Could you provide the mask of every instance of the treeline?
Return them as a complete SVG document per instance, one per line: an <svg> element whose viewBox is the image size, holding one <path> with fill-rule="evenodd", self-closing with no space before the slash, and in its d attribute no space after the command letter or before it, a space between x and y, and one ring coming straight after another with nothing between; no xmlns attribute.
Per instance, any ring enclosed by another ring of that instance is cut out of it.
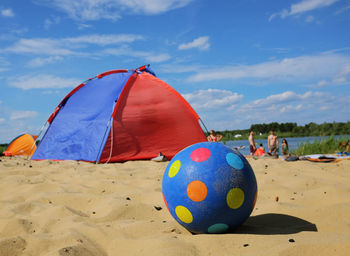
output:
<svg viewBox="0 0 350 256"><path fill-rule="evenodd" d="M271 122L273 123L265 124L252 124L249 130L253 131L256 133L268 133L272 130L277 132L291 132L295 131L298 126L297 127L297 123L282 123L280 124L276 122Z"/></svg>
<svg viewBox="0 0 350 256"><path fill-rule="evenodd" d="M8 144L0 144L0 156L3 152L4 150L5 152L6 147L7 149Z"/></svg>
<svg viewBox="0 0 350 256"><path fill-rule="evenodd" d="M296 137L319 136L342 135L350 135L350 121L347 122L337 122L317 124L312 122L307 124L303 126L298 126L297 123L280 123L274 122L266 124L252 124L249 129L236 130L232 130L218 131L218 133L222 134L225 141L230 140L238 140L247 139L251 130L255 133L255 138L266 138L271 130L275 131L276 134L280 137Z"/></svg>

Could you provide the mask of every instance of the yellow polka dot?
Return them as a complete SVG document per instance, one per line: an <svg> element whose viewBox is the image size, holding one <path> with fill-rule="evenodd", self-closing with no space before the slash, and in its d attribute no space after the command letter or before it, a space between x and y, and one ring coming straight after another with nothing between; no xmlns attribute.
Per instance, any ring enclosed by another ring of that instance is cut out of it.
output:
<svg viewBox="0 0 350 256"><path fill-rule="evenodd" d="M175 208L175 212L177 216L182 222L187 223L191 223L193 221L193 217L190 211L185 207L180 205Z"/></svg>
<svg viewBox="0 0 350 256"><path fill-rule="evenodd" d="M244 201L244 193L242 189L238 188L232 188L228 193L226 198L228 206L233 209L235 209L240 208Z"/></svg>
<svg viewBox="0 0 350 256"><path fill-rule="evenodd" d="M180 170L181 164L180 160L176 160L170 167L169 169L168 176L171 178L175 176L178 172Z"/></svg>

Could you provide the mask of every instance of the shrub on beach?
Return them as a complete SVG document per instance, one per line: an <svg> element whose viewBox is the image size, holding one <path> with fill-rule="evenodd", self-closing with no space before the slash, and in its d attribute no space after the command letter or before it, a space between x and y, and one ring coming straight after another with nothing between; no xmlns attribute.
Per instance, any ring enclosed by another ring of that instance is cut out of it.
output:
<svg viewBox="0 0 350 256"><path fill-rule="evenodd" d="M0 144L0 155L4 152L7 147L7 144Z"/></svg>
<svg viewBox="0 0 350 256"><path fill-rule="evenodd" d="M331 137L320 139L322 140L317 140L312 143L310 143L306 142L299 145L299 147L291 152L293 155L297 155L320 154L333 154L340 151L345 150L343 149L339 149L339 143L342 141L350 139L348 138L344 138L340 137L336 139L332 136L329 136Z"/></svg>

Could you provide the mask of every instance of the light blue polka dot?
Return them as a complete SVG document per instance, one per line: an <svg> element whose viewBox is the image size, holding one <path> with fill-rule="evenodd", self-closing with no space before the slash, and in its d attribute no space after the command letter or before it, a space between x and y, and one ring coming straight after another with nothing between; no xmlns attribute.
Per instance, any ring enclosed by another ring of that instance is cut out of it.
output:
<svg viewBox="0 0 350 256"><path fill-rule="evenodd" d="M229 165L236 169L237 169L241 170L244 166L244 164L241 158L237 155L233 153L228 153L226 156L226 160Z"/></svg>
<svg viewBox="0 0 350 256"><path fill-rule="evenodd" d="M208 233L222 233L228 230L229 226L226 224L220 223L218 223L213 225L208 228Z"/></svg>

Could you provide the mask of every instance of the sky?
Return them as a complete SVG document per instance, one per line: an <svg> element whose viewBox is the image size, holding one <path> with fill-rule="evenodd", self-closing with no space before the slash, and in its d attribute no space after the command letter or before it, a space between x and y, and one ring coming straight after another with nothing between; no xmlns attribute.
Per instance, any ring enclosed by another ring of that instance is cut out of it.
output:
<svg viewBox="0 0 350 256"><path fill-rule="evenodd" d="M199 115L208 129L221 130L249 129L252 124L276 122L295 122L299 125L314 122L319 124L325 122L350 122L350 0L193 0L0 0L0 143L7 143L23 132L39 134L47 119L64 96L84 81L108 70L121 69L134 69L148 63L157 77L166 82L181 94L192 106Z"/></svg>

